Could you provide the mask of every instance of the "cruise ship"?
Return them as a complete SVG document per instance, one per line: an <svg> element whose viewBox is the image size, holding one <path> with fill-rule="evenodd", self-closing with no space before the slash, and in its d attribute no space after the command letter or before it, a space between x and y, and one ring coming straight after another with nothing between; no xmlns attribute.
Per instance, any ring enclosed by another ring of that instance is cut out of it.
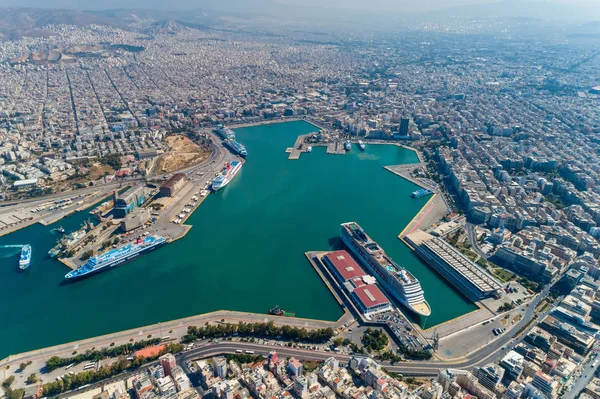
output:
<svg viewBox="0 0 600 399"><path fill-rule="evenodd" d="M351 144L350 140L347 140L344 145L344 149L347 151L350 151L351 149Z"/></svg>
<svg viewBox="0 0 600 399"><path fill-rule="evenodd" d="M21 249L21 253L20 257L19 264L20 269L24 270L28 268L30 264L31 260L31 252L32 250L31 245L27 244L28 245L24 245Z"/></svg>
<svg viewBox="0 0 600 399"><path fill-rule="evenodd" d="M358 142L358 146L361 151L364 151L365 149L365 145L362 140L359 140Z"/></svg>
<svg viewBox="0 0 600 399"><path fill-rule="evenodd" d="M117 266L133 259L144 253L151 251L165 244L167 240L163 237L154 235L138 239L136 243L126 244L118 248L110 250L104 254L91 258L83 265L65 275L65 279L77 280L91 275Z"/></svg>
<svg viewBox="0 0 600 399"><path fill-rule="evenodd" d="M234 161L226 164L222 171L217 177L212 180L211 185L212 189L216 192L227 185L239 171L242 166L242 162Z"/></svg>
<svg viewBox="0 0 600 399"><path fill-rule="evenodd" d="M224 141L224 144L231 149L234 153L243 157L247 157L247 152L245 146L242 144L238 142L233 139L228 139Z"/></svg>
<svg viewBox="0 0 600 399"><path fill-rule="evenodd" d="M424 297L424 293L419 282L411 273L394 262L377 243L372 240L357 223L353 222L341 224L340 236L342 240L364 267L372 273L386 290L390 294L397 300L409 309L418 315L428 317L431 313L431 309Z"/></svg>

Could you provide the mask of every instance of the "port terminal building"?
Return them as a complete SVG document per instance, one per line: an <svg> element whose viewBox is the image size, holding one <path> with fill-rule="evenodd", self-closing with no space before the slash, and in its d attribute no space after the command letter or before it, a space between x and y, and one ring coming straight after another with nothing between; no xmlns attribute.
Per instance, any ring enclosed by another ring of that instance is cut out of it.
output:
<svg viewBox="0 0 600 399"><path fill-rule="evenodd" d="M415 251L419 256L466 296L475 302L490 297L501 298L503 285L495 279L492 275L466 257L460 252L441 238L435 237L422 231L418 230L404 237L404 239Z"/></svg>
<svg viewBox="0 0 600 399"><path fill-rule="evenodd" d="M346 250L341 250L328 253L323 258L323 263L331 273L339 284L347 291L351 300L363 314L368 315L381 312L386 311L391 309L391 304L389 300L377 285L374 277L364 272L364 271L351 256Z"/></svg>
<svg viewBox="0 0 600 399"><path fill-rule="evenodd" d="M113 212L116 218L122 218L126 217L129 213L141 205L146 201L148 194L148 189L142 185L138 185L130 188L121 195L115 195Z"/></svg>
<svg viewBox="0 0 600 399"><path fill-rule="evenodd" d="M160 197L172 197L180 190L184 187L187 181L187 176L183 173L176 173L163 184L160 187Z"/></svg>

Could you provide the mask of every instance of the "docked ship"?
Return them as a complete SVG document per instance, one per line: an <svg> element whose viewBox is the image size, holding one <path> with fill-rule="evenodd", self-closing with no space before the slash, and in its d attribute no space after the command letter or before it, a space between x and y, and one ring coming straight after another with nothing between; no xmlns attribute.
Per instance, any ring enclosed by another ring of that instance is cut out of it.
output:
<svg viewBox="0 0 600 399"><path fill-rule="evenodd" d="M365 149L365 145L362 140L359 140L358 142L358 146L361 151L364 151Z"/></svg>
<svg viewBox="0 0 600 399"><path fill-rule="evenodd" d="M421 287L419 282L410 272L393 261L376 242L371 239L357 223L353 222L341 224L340 236L342 240L359 261L369 272L373 274L386 291L402 304L418 315L427 317L431 314L431 309L424 297L424 292Z"/></svg>
<svg viewBox="0 0 600 399"><path fill-rule="evenodd" d="M288 312L280 308L279 305L276 305L275 307L269 310L269 314L278 316L291 317L295 317L295 313L293 312Z"/></svg>
<svg viewBox="0 0 600 399"><path fill-rule="evenodd" d="M420 189L418 190L413 192L411 195L412 198L419 198L428 195L432 194L434 192L430 189Z"/></svg>
<svg viewBox="0 0 600 399"><path fill-rule="evenodd" d="M344 145L344 149L347 151L350 151L351 149L351 144L350 140L347 140Z"/></svg>
<svg viewBox="0 0 600 399"><path fill-rule="evenodd" d="M235 133L230 129L221 125L218 125L216 133L224 140L235 140Z"/></svg>
<svg viewBox="0 0 600 399"><path fill-rule="evenodd" d="M307 152L309 153L312 152L312 146L308 146L307 149L306 153Z"/></svg>
<svg viewBox="0 0 600 399"><path fill-rule="evenodd" d="M20 269L24 270L28 268L30 264L31 260L31 253L32 249L31 245L27 244L22 247L20 256L19 265Z"/></svg>
<svg viewBox="0 0 600 399"><path fill-rule="evenodd" d="M225 145L231 149L234 153L243 157L247 157L247 153L246 149L244 145L238 142L233 139L226 139L224 142Z"/></svg>
<svg viewBox="0 0 600 399"><path fill-rule="evenodd" d="M153 250L165 244L166 240L163 236L152 235L144 238L139 238L136 242L123 245L115 249L112 249L101 255L91 258L83 265L65 275L65 279L77 280L108 269L115 267L131 260L145 253Z"/></svg>
<svg viewBox="0 0 600 399"><path fill-rule="evenodd" d="M212 189L216 192L220 189L226 186L241 169L243 163L236 161L232 161L234 162L224 164L225 166L220 174L212 180L211 185Z"/></svg>
<svg viewBox="0 0 600 399"><path fill-rule="evenodd" d="M81 229L70 233L64 236L58 241L56 246L49 250L48 255L51 257L55 257L59 256L62 252L67 250L75 245L81 241L88 231L88 229L91 230L91 223L84 223Z"/></svg>

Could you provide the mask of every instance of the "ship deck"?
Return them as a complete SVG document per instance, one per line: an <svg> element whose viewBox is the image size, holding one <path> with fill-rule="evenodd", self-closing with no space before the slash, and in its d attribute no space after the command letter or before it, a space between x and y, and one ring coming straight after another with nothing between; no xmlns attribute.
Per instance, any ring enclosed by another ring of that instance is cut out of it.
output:
<svg viewBox="0 0 600 399"><path fill-rule="evenodd" d="M422 303L415 304L411 304L411 308L416 312L421 315L426 317L430 315L431 315L431 309L428 303L426 302L420 302Z"/></svg>

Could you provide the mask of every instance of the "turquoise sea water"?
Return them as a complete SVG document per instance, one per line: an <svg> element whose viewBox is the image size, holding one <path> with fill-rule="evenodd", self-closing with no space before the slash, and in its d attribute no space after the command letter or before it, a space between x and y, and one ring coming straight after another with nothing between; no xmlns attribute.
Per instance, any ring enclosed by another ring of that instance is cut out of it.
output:
<svg viewBox="0 0 600 399"><path fill-rule="evenodd" d="M316 130L304 121L236 129L237 140L246 145L249 155L241 171L226 188L209 197L187 221L194 226L186 237L120 267L73 284L62 284L67 267L45 256L58 237L50 233L51 228L61 225L68 231L75 230L88 215L84 211L48 227L35 225L0 238L0 359L9 354L221 309L265 313L276 304L300 317L335 320L342 314L342 310L305 257L304 252L341 247L338 237L340 223L350 221L359 222L371 237L378 241L392 258L419 278L433 312L424 325L428 327L474 310L475 306L461 296L410 251L397 236L429 198L413 199L409 195L417 187L386 170L382 166L417 162L414 152L390 145L369 145L363 153L355 145L347 155L326 155L324 147L316 147L295 161L288 160L284 149L292 145L298 135ZM21 274L17 270L19 248L2 246L26 243L33 244L33 260L30 268Z"/></svg>

